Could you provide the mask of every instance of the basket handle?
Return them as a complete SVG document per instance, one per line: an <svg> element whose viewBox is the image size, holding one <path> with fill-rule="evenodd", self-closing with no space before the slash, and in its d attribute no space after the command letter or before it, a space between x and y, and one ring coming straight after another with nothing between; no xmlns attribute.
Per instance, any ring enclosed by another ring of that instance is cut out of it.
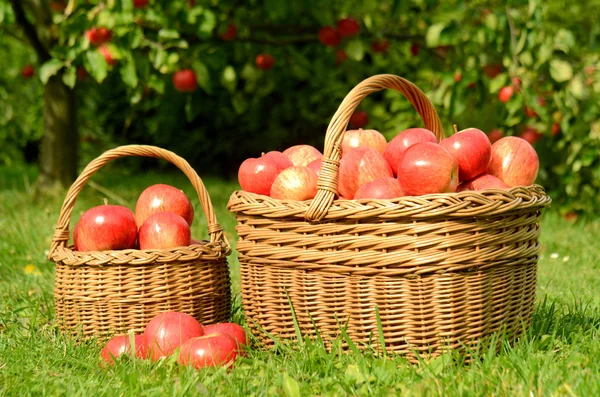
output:
<svg viewBox="0 0 600 397"><path fill-rule="evenodd" d="M70 188L63 203L53 237L49 255L51 258L56 248L67 245L69 238L69 225L74 205L79 194L87 182L96 171L111 161L123 157L135 156L159 158L169 161L180 169L188 178L197 192L202 208L207 219L207 227L211 243L220 242L229 247L222 228L218 223L210 198L202 181L196 172L186 160L172 152L155 146L137 145L125 145L106 151L88 164Z"/></svg>
<svg viewBox="0 0 600 397"><path fill-rule="evenodd" d="M394 89L403 94L412 104L421 117L426 127L434 133L439 141L445 137L441 122L433 105L423 92L415 85L407 80L398 76L389 74L379 74L366 79L353 88L346 96L337 110L330 122L326 133L322 164L317 186L318 190L317 195L306 212L305 219L312 221L318 221L324 218L332 204L337 192L339 168L339 161L341 157L341 143L351 116L359 104L368 94L385 89Z"/></svg>

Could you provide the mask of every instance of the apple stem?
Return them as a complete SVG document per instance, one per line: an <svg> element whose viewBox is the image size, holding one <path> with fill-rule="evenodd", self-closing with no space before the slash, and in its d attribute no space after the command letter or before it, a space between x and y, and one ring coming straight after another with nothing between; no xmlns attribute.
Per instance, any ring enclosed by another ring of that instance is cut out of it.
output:
<svg viewBox="0 0 600 397"><path fill-rule="evenodd" d="M456 133L458 133L457 125L455 124L453 126L455 134Z"/></svg>
<svg viewBox="0 0 600 397"><path fill-rule="evenodd" d="M108 201L107 198L103 198L104 205L108 205Z"/></svg>

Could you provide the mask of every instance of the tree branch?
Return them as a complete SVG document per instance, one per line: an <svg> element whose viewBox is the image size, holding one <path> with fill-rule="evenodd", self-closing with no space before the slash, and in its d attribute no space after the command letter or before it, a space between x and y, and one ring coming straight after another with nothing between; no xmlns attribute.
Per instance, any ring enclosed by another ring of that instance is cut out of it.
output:
<svg viewBox="0 0 600 397"><path fill-rule="evenodd" d="M44 62L50 59L51 57L48 51L44 46L41 41L34 26L30 23L26 16L20 0L10 0L14 11L16 20L18 25L20 25L23 30L25 35L32 46L36 52L41 62Z"/></svg>

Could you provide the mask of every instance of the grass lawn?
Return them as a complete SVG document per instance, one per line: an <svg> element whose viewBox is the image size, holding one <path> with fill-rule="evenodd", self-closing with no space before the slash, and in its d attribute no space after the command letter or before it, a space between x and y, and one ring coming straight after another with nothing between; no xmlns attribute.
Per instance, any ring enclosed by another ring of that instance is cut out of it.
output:
<svg viewBox="0 0 600 397"><path fill-rule="evenodd" d="M482 352L480 358L468 366L441 359L413 366L400 357L385 358L372 354L345 354L335 350L329 353L317 345L309 343L284 344L276 351L253 350L230 372L223 369L194 370L180 367L172 359L157 363L123 360L110 370L99 367L99 346L92 342L76 344L74 340L62 336L53 324L53 263L45 259L63 198L41 199L33 195L29 183L35 175L32 170L2 168L0 172L0 395L94 395L153 396L176 395L279 395L296 396L319 395L346 395L543 396L600 396L600 217L570 224L550 210L545 213L542 224L542 251L539 263L537 301L532 329L520 342L511 346L503 342L499 355ZM77 216L85 209L102 203L104 196L113 204L121 200L133 208L138 194L148 185L162 182L181 187L191 198L193 191L183 176L155 173L133 175L121 169L108 167L93 178L96 188L87 186L73 211ZM224 208L235 184L217 180L205 180L219 219L228 234L229 242L235 242L235 218ZM230 259L234 292L239 295L239 266L235 254ZM197 215L192 235L198 238L205 238L203 218L197 205ZM244 323L238 296L233 320Z"/></svg>

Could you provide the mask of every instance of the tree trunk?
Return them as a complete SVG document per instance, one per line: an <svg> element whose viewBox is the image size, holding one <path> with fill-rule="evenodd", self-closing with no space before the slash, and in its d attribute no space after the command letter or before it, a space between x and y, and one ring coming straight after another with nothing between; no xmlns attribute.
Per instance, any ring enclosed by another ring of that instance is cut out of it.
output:
<svg viewBox="0 0 600 397"><path fill-rule="evenodd" d="M76 117L76 107L75 92L63 83L61 73L51 77L44 88L44 125L45 131L41 141L40 156L40 172L37 184L38 190L43 193L49 193L69 187L77 177L78 143L79 138Z"/></svg>

